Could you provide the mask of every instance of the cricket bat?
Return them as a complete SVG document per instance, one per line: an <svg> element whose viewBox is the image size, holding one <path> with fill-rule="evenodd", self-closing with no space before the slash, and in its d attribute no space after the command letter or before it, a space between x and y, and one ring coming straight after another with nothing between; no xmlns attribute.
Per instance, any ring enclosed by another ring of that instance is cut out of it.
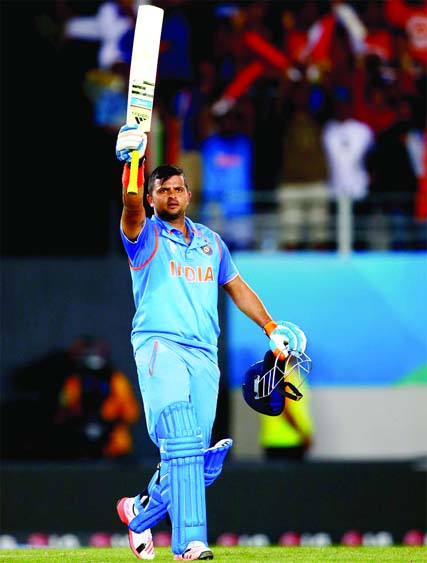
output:
<svg viewBox="0 0 427 563"><path fill-rule="evenodd" d="M164 10L158 7L146 4L138 7L133 44L130 68L127 107L127 125L137 124L139 129L144 132L150 131L151 126L158 58ZM133 150L130 168L130 177L127 192L135 194L138 192L137 183L139 154L137 150Z"/></svg>

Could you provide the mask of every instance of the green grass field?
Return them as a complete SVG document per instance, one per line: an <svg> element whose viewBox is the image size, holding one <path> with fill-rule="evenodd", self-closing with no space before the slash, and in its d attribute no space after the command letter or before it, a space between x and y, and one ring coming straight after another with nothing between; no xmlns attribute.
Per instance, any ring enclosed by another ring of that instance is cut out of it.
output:
<svg viewBox="0 0 427 563"><path fill-rule="evenodd" d="M402 547L398 546L386 547L295 547L291 548L283 547L219 547L213 546L214 554L214 561L228 563L374 563L427 563L427 547ZM0 563L130 563L138 561L128 548L89 548L67 549L46 548L5 550L0 550ZM169 548L156 548L155 563L172 562L172 556Z"/></svg>

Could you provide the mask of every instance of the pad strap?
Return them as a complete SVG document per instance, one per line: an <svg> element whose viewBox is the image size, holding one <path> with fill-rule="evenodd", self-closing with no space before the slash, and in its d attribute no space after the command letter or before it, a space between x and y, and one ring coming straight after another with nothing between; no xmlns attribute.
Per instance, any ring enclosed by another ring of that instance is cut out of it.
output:
<svg viewBox="0 0 427 563"><path fill-rule="evenodd" d="M138 510L138 514L129 524L129 528L136 533L140 533L148 528L152 528L162 520L167 515L167 503L163 497L167 495L165 479L161 479L161 464L159 464L157 470L143 494L135 496L135 505ZM210 486L220 475L225 458L234 441L231 438L227 438L220 441L210 448L204 450L204 479L205 487Z"/></svg>
<svg viewBox="0 0 427 563"><path fill-rule="evenodd" d="M225 458L233 444L233 440L231 438L227 438L218 442L212 447L206 450L205 451L204 472L205 486L208 487L217 479L221 472Z"/></svg>
<svg viewBox="0 0 427 563"><path fill-rule="evenodd" d="M159 464L156 471L151 480L146 490L142 495L137 495L134 500L138 513L129 523L129 528L136 533L140 533L148 528L152 528L162 520L167 515L167 504L163 496L168 494L165 485L165 481L161 479L161 464Z"/></svg>

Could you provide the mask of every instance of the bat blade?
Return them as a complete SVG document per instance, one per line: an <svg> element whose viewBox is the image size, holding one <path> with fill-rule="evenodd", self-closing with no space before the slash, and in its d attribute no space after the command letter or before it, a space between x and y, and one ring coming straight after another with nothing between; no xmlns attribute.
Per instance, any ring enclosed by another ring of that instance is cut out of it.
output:
<svg viewBox="0 0 427 563"><path fill-rule="evenodd" d="M133 44L129 78L127 109L127 125L137 125L140 130L146 132L150 131L151 127L158 59L164 10L152 5L141 5L138 9ZM137 181L139 151L133 151L131 164L129 184L127 192L135 194L138 192Z"/></svg>
<svg viewBox="0 0 427 563"><path fill-rule="evenodd" d="M137 124L141 131L150 132L154 100L155 84L162 26L164 9L151 5L143 5L138 8L133 45L129 79L127 118L127 125Z"/></svg>

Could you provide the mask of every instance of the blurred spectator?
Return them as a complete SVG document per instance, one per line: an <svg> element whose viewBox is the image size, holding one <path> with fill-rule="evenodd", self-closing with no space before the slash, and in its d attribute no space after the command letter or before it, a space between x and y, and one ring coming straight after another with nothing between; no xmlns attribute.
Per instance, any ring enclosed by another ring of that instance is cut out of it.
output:
<svg viewBox="0 0 427 563"><path fill-rule="evenodd" d="M342 83L344 75L351 73L351 58L363 51L366 30L355 9L350 3L340 0L333 0L325 3L310 1L295 4L293 11L286 7L282 14L283 42L286 50L300 77L304 76L312 82L328 81L332 78ZM298 74L294 72L289 74L292 79L298 79Z"/></svg>
<svg viewBox="0 0 427 563"><path fill-rule="evenodd" d="M67 376L59 393L56 411L54 417L55 433L57 437L56 449L59 457L72 459L115 458L131 454L133 450L133 442L130 427L138 420L140 413L139 403L136 399L131 385L126 376L113 365L108 345L101 340L86 337L72 349L73 367L72 372Z"/></svg>
<svg viewBox="0 0 427 563"><path fill-rule="evenodd" d="M133 447L130 427L139 418L140 408L127 377L113 365L109 347L103 340L87 336L82 336L75 339L67 349L56 350L16 371L12 376L13 397L2 406L2 457L8 459L76 459L117 458L131 453Z"/></svg>
<svg viewBox="0 0 427 563"><path fill-rule="evenodd" d="M366 166L366 157L374 142L374 133L368 125L354 118L351 95L350 91L346 88L339 87L335 89L335 97L333 101L334 114L325 124L322 137L327 159L329 185L332 195L336 198L343 196L357 202L365 199L368 194L369 182L369 176Z"/></svg>
<svg viewBox="0 0 427 563"><path fill-rule="evenodd" d="M278 20L275 16L274 2L253 1L247 3L239 4L231 19L233 23L233 60L235 72L233 78L225 86L213 109L218 114L237 103L251 105L243 119L244 131L252 140L254 156L253 169L253 184L257 194L256 201L256 210L268 209L273 202L271 197L264 193L273 191L280 165L281 152L280 147L280 126L277 116L278 85L290 67L289 57L277 43Z"/></svg>
<svg viewBox="0 0 427 563"><path fill-rule="evenodd" d="M269 3L253 1L240 6L233 11L230 18L231 30L218 26L214 35L215 43L215 54L221 51L219 43L225 36L232 37L232 41L228 43L224 54L230 54L231 63L229 67L233 68L233 74L221 93L213 108L214 113L218 115L225 113L243 96L248 95L251 89L259 87L259 84L272 79L277 81L287 69L290 61L283 51L274 45L270 24L266 20L268 12ZM260 106L256 116L264 108ZM230 33L222 33L223 28ZM264 103L268 105L268 99Z"/></svg>
<svg viewBox="0 0 427 563"><path fill-rule="evenodd" d="M397 105L397 119L393 124L378 135L374 146L369 155L368 164L371 176L372 210L374 216L384 216L388 225L389 248L398 250L414 248L416 244L416 233L414 232L415 206L418 188L417 166L422 167L423 141L422 131L415 129L413 119L413 102L411 98L402 98ZM420 167L419 174L423 174Z"/></svg>
<svg viewBox="0 0 427 563"><path fill-rule="evenodd" d="M157 72L155 99L155 110L158 114L159 120L159 130L156 143L157 159L151 161L151 169L164 162L178 162L180 150L181 135L180 130L180 121L176 114L174 105L176 93L182 89L191 87L195 79L195 71L194 60L197 54L197 48L193 43L192 23L190 16L191 2L184 0L165 0L160 4L164 10L164 14ZM152 137L153 133L149 138L149 144Z"/></svg>
<svg viewBox="0 0 427 563"><path fill-rule="evenodd" d="M279 246L284 249L295 250L307 248L314 249L324 249L328 247L329 237L329 194L327 180L326 160L322 142L322 127L316 116L315 110L310 103L310 85L304 81L295 84L290 93L290 100L283 100L282 105L287 106L288 110L283 116L283 129L282 168L278 194L280 223Z"/></svg>
<svg viewBox="0 0 427 563"><path fill-rule="evenodd" d="M309 79L316 80L320 79L324 71L329 71L331 67L331 46L335 22L333 15L328 13L329 3L321 3L314 1L307 1L296 5L289 5L284 8L281 17L283 36L283 44L285 51L289 56L295 68L290 79L300 79L304 76Z"/></svg>
<svg viewBox="0 0 427 563"><path fill-rule="evenodd" d="M198 80L193 84L179 89L174 100L174 112L178 121L179 131L179 152L177 160L178 165L185 170L188 182L191 187L191 206L193 215L197 220L199 212L202 176L201 145L204 139L214 131L214 121L211 111L211 107L216 95L216 72L213 63L208 60L202 60L198 66Z"/></svg>
<svg viewBox="0 0 427 563"><path fill-rule="evenodd" d="M241 121L243 117L236 106L225 114L217 117L217 130L204 140L201 147L202 163L201 220L214 230L220 233L230 249L247 249L253 246L252 212L253 208L253 148L252 139L242 131Z"/></svg>
<svg viewBox="0 0 427 563"><path fill-rule="evenodd" d="M100 128L110 135L110 142L112 135L116 136L119 128L126 120L128 87L129 65L124 62L120 61L118 62L113 62L109 70L100 68L91 69L86 73L84 87L86 94L93 104L93 117L95 126Z"/></svg>
<svg viewBox="0 0 427 563"><path fill-rule="evenodd" d="M369 0L358 6L361 18L366 29L366 34L364 40L364 46L363 53L365 57L372 57L378 59L383 65L388 65L392 62L395 55L393 41L393 35L387 21L384 7L386 3L375 0Z"/></svg>
<svg viewBox="0 0 427 563"><path fill-rule="evenodd" d="M309 452L313 442L314 432L314 424L311 413L311 403L309 386L306 381L301 388L304 398L297 402L286 397L283 412L278 416L274 416L260 415L260 428L259 439L265 455L268 460L276 460L303 461Z"/></svg>
<svg viewBox="0 0 427 563"><path fill-rule="evenodd" d="M393 83L396 79L396 71L394 67L395 52L393 37L390 28L387 24L384 11L384 4L373 0L365 3L361 6L361 17L366 29L362 53L357 58L350 85L352 89L355 117L369 125L375 134L387 127L395 120L396 113L393 107Z"/></svg>
<svg viewBox="0 0 427 563"><path fill-rule="evenodd" d="M424 69L427 62L427 13L425 0L386 0L385 5L385 13L388 21L391 25L404 31L408 40L409 48L409 55L416 64L422 65Z"/></svg>
<svg viewBox="0 0 427 563"><path fill-rule="evenodd" d="M238 11L238 6L228 4L224 5L218 4L213 16L215 16L212 34L212 44L209 50L209 55L215 67L219 87L221 91L232 81L235 75L236 68L235 51L235 46L238 39L238 34L234 24L232 16Z"/></svg>
<svg viewBox="0 0 427 563"><path fill-rule="evenodd" d="M10 379L11 392L7 398L3 397L0 411L2 418L1 430L2 434L0 442L3 459L49 459L56 456L52 433L53 425L53 420L60 388L73 367L73 361L71 355L72 346L68 349L61 349L55 350L12 372Z"/></svg>
<svg viewBox="0 0 427 563"><path fill-rule="evenodd" d="M368 71L364 68L365 62L360 62L359 68L355 70L354 75L353 89L354 103L354 114L355 118L367 124L372 130L376 134L388 127L395 121L396 113L391 98L389 85L385 82L378 78L372 78L368 75ZM376 64L376 60L372 57L366 61L366 64Z"/></svg>
<svg viewBox="0 0 427 563"><path fill-rule="evenodd" d="M413 158L415 162L414 166L418 179L418 187L416 199L416 208L415 217L416 221L419 225L420 229L423 234L424 248L427 246L427 128L424 126L424 132L418 131L413 135L415 138L415 142L409 139L410 154L414 154Z"/></svg>
<svg viewBox="0 0 427 563"><path fill-rule="evenodd" d="M188 13L186 10L187 4L186 0L163 0L161 7L165 9L162 29L161 44L158 65L158 84L161 97L165 103L169 106L176 91L184 85L190 84L194 81L195 73L193 61L194 47L192 43L192 33Z"/></svg>

